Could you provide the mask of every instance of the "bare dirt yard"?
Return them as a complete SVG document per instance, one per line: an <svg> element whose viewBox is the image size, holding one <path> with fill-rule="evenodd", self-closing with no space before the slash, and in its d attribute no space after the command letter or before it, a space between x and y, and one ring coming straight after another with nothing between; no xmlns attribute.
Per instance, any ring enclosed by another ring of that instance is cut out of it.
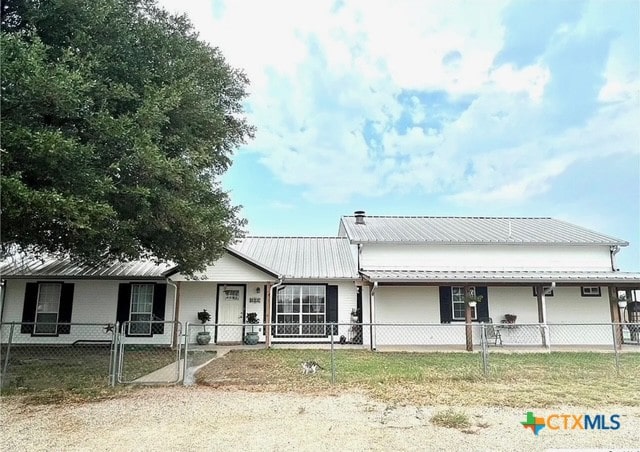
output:
<svg viewBox="0 0 640 452"><path fill-rule="evenodd" d="M7 451L87 451L146 451L221 450L306 451L415 450L541 450L551 448L640 448L640 408L608 406L598 410L573 406L552 410L563 413L578 414L600 412L607 415L620 413L620 430L551 430L545 427L537 437L519 423L526 418L522 409L474 406L454 409L471 424L448 427L435 425L433 417L439 413L448 413L449 407L435 406L395 405L375 400L354 391L335 395L306 395L299 393L250 392L206 387L170 387L165 388L146 388L115 399L86 403L43 405L25 405L17 398L3 398L0 425L1 429L0 450ZM551 410L538 410L537 415L549 415Z"/></svg>

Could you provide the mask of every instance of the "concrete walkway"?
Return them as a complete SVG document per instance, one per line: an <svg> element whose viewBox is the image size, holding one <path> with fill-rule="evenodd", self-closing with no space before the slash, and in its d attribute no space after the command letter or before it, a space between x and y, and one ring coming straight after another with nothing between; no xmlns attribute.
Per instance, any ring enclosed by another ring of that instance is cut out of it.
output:
<svg viewBox="0 0 640 452"><path fill-rule="evenodd" d="M182 382L186 385L190 385L195 383L195 375L197 371L214 360L224 357L231 349L231 347L217 347L214 349L204 349L200 350L196 349L191 353L206 352L208 353L215 352L215 354L196 366L187 367L187 374L185 379L184 370L184 358L181 359L166 366L156 370L133 381L134 384L172 384Z"/></svg>

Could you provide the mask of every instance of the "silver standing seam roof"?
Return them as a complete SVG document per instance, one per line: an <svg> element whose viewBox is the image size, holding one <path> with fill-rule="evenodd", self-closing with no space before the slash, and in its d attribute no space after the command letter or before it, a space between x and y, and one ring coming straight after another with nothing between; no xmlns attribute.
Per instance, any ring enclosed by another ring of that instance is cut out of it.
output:
<svg viewBox="0 0 640 452"><path fill-rule="evenodd" d="M365 243L369 242L415 244L423 243L440 244L552 244L628 246L628 242L615 238L563 221L550 218L496 217L439 217L417 216L364 216L364 224L356 224L356 216L342 216L341 226L352 243Z"/></svg>
<svg viewBox="0 0 640 452"><path fill-rule="evenodd" d="M536 283L555 282L564 284L579 283L615 283L622 284L626 283L637 284L640 280L640 273L604 271L545 271L541 270L529 271L442 271L420 270L366 270L361 272L364 278L370 281L397 283L459 283L463 282L492 283L526 283L531 284Z"/></svg>
<svg viewBox="0 0 640 452"><path fill-rule="evenodd" d="M341 237L247 237L228 247L229 252L257 267L277 276L282 276L289 279L358 279L359 275L348 239ZM50 257L39 258L31 256L18 255L0 262L0 278L50 279L117 279L162 280L179 270L174 264L157 264L151 261L141 261L106 263L102 265L90 265L62 258Z"/></svg>
<svg viewBox="0 0 640 452"><path fill-rule="evenodd" d="M356 263L348 240L343 237L273 237L249 236L228 247L233 251L237 252L286 278L295 279L359 279Z"/></svg>
<svg viewBox="0 0 640 452"><path fill-rule="evenodd" d="M90 265L65 258L49 257L37 257L25 255L15 255L0 262L0 277L7 278L47 279L56 278L85 279L152 279L159 280L163 279L175 269L175 264L163 263L159 264L152 261L145 260L126 262L113 262L102 265Z"/></svg>

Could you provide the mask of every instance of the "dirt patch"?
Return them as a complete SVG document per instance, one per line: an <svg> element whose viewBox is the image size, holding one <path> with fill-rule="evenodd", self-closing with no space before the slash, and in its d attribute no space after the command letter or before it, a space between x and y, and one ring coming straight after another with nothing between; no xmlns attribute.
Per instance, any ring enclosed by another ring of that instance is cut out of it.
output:
<svg viewBox="0 0 640 452"><path fill-rule="evenodd" d="M445 406L395 405L372 399L362 394L349 392L338 395L313 395L265 392L259 393L208 387L145 388L126 397L92 403L42 406L26 406L17 398L4 398L0 411L0 427L3 433L0 440L0 450L29 451L59 450L74 451L186 450L196 448L203 450L259 449L268 451L297 450L426 450L542 450L548 448L632 448L638 445L637 427L640 423L640 408L614 406L602 407L596 411L607 415L618 413L622 416L620 430L558 430L543 429L537 437L519 423L527 417L522 409L494 407L456 407L456 412L464 413L470 423L461 429L436 426L431 420L435 415L451 408ZM545 416L555 412L573 414L594 413L593 409L581 407L559 407L552 410L535 410L535 416Z"/></svg>

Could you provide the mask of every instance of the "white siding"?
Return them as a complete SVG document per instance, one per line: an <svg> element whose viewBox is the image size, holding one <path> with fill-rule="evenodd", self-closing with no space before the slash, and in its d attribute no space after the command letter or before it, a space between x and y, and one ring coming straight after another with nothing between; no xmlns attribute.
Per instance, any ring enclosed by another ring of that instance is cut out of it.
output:
<svg viewBox="0 0 640 452"><path fill-rule="evenodd" d="M235 257L225 253L221 258L212 265L208 266L204 273L196 274L197 279L213 281L236 282L262 282L275 281L275 278L253 266ZM177 274L170 277L175 281L188 281L189 279L181 274Z"/></svg>
<svg viewBox="0 0 640 452"><path fill-rule="evenodd" d="M372 269L457 270L533 270L537 269L556 270L611 271L609 248L605 246L573 246L551 245L547 246L509 245L422 245L376 244L363 244L359 267L363 269Z"/></svg>
<svg viewBox="0 0 640 452"><path fill-rule="evenodd" d="M375 326L376 346L413 345L446 345L463 346L465 342L464 324L454 323L440 326L439 287L413 286L382 286L377 289L375 298L376 324L423 324L419 326ZM547 321L550 325L550 345L609 345L612 340L611 327L607 325L573 325L569 324L610 323L609 303L605 287L601 289L602 297L582 297L580 287L556 287L553 297L546 297ZM504 314L517 314L517 324L500 330L505 345L540 346L542 342L537 312L537 302L531 287L488 287L489 314L497 325L504 320ZM369 291L366 287L363 298L364 321L369 323ZM473 329L473 342L478 345L480 338L480 327L476 324ZM370 344L369 328L365 326L364 345Z"/></svg>
<svg viewBox="0 0 640 452"><path fill-rule="evenodd" d="M187 323L191 324L189 327L190 343L194 343L198 332L203 331L201 324L197 317L197 313L205 309L211 314L210 327L207 328L213 338L216 309L216 291L217 283L205 281L180 282L180 300L178 318L183 324L183 328L187 328Z"/></svg>
<svg viewBox="0 0 640 452"><path fill-rule="evenodd" d="M93 280L60 280L56 282L74 283L74 290L71 323L107 324L116 322L118 290L120 283L128 283L131 281ZM81 340L93 340L97 341L110 340L110 333L105 332L102 325L72 325L70 334L62 334L56 337L33 337L29 334L21 334L19 328L14 329L14 342L20 343L67 344ZM21 322L23 312L26 283L36 281L18 280L11 279L7 281L7 289L2 322ZM127 338L127 343L137 343L170 344L172 339L172 328L165 324L165 332L161 335L155 335L151 338ZM173 319L174 305L174 288L168 284L165 309L165 320L169 321ZM5 327L3 334L7 331Z"/></svg>

